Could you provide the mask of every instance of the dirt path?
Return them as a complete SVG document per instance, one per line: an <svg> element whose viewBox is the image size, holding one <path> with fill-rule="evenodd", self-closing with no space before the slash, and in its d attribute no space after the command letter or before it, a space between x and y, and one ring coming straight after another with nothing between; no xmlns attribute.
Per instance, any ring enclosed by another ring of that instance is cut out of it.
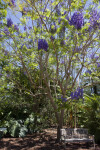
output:
<svg viewBox="0 0 100 150"><path fill-rule="evenodd" d="M2 138L0 141L0 150L64 150L64 145L61 145L56 142L56 129L52 129L52 128L50 129L45 129L43 133L39 133L31 135L27 135L26 137L22 138ZM87 149L86 144L68 144L66 148L66 150L93 150L93 145L90 145L89 149L88 147ZM96 150L100 150L100 146L96 145Z"/></svg>

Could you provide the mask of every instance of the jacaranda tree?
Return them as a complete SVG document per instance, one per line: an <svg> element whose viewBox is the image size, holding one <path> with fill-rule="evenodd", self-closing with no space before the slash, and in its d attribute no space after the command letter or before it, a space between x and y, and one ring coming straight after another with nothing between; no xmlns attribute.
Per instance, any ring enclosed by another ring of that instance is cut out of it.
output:
<svg viewBox="0 0 100 150"><path fill-rule="evenodd" d="M44 88L45 92L46 92L49 99L54 110L58 126L57 138L59 141L60 135L60 129L63 125L64 111L68 102L78 101L79 99L83 99L83 91L86 86L81 82L84 75L87 70L95 70L90 74L97 78L97 82L100 82L98 77L100 74L99 69L100 71L100 14L99 10L100 8L100 4L99 0L91 0L93 1L83 0L46 0L4 0L8 5L8 14L13 14L7 16L7 19L3 21L6 23L6 27L2 31L2 38L5 44L2 46L1 50L8 50L9 55L6 56L8 60L9 64L4 70L9 70L9 75L11 75L13 67L19 68L19 66L23 68L29 80L32 87L36 87L37 83L32 79L32 72L36 67L39 71L39 81L40 86L37 88ZM51 88L53 85L54 89L54 93L52 93ZM51 80L53 84L51 85Z"/></svg>

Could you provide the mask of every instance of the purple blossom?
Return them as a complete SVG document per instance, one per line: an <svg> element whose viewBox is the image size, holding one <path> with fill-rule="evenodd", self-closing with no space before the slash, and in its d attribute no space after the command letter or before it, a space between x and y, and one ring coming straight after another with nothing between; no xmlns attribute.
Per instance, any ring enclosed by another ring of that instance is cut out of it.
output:
<svg viewBox="0 0 100 150"><path fill-rule="evenodd" d="M73 52L78 53L79 53L80 49L79 47L76 47L75 50L73 48Z"/></svg>
<svg viewBox="0 0 100 150"><path fill-rule="evenodd" d="M0 73L0 78L2 75L2 73Z"/></svg>
<svg viewBox="0 0 100 150"><path fill-rule="evenodd" d="M0 38L2 38L4 36L0 34Z"/></svg>
<svg viewBox="0 0 100 150"><path fill-rule="evenodd" d="M96 62L98 60L99 56L96 56L94 58Z"/></svg>
<svg viewBox="0 0 100 150"><path fill-rule="evenodd" d="M22 15L27 15L28 10L29 12L28 8L24 7L22 11Z"/></svg>
<svg viewBox="0 0 100 150"><path fill-rule="evenodd" d="M58 20L59 25L61 23L62 19L60 17Z"/></svg>
<svg viewBox="0 0 100 150"><path fill-rule="evenodd" d="M24 29L25 30L28 28L25 26Z"/></svg>
<svg viewBox="0 0 100 150"><path fill-rule="evenodd" d="M11 0L12 4L15 5L15 0Z"/></svg>
<svg viewBox="0 0 100 150"><path fill-rule="evenodd" d="M4 33L8 36L10 35L9 29L5 27L4 29Z"/></svg>
<svg viewBox="0 0 100 150"><path fill-rule="evenodd" d="M97 63L97 68L99 68L100 67L100 63Z"/></svg>
<svg viewBox="0 0 100 150"><path fill-rule="evenodd" d="M59 62L62 64L64 64L66 62L63 60Z"/></svg>
<svg viewBox="0 0 100 150"><path fill-rule="evenodd" d="M19 56L20 59L22 59L22 56Z"/></svg>
<svg viewBox="0 0 100 150"><path fill-rule="evenodd" d="M90 56L91 59L94 59L95 52L94 54L93 52Z"/></svg>
<svg viewBox="0 0 100 150"><path fill-rule="evenodd" d="M90 58L96 61L98 60L99 56L95 56L95 53L92 53L90 56Z"/></svg>
<svg viewBox="0 0 100 150"><path fill-rule="evenodd" d="M70 25L74 25L76 29L81 29L84 24L84 19L82 13L78 11L76 11L71 18L70 22L69 20Z"/></svg>
<svg viewBox="0 0 100 150"><path fill-rule="evenodd" d="M7 74L7 78L11 77L10 76L10 74Z"/></svg>
<svg viewBox="0 0 100 150"><path fill-rule="evenodd" d="M8 51L5 50L4 53L5 57L6 56L8 55Z"/></svg>
<svg viewBox="0 0 100 150"><path fill-rule="evenodd" d="M27 73L28 72L24 71L24 75L27 75Z"/></svg>
<svg viewBox="0 0 100 150"><path fill-rule="evenodd" d="M62 39L60 43L62 46L65 45L65 41L63 40Z"/></svg>
<svg viewBox="0 0 100 150"><path fill-rule="evenodd" d="M15 4L15 0L11 0L11 2L7 5L11 6L15 6L13 7L17 6Z"/></svg>
<svg viewBox="0 0 100 150"><path fill-rule="evenodd" d="M60 5L63 6L65 5L65 2L61 2Z"/></svg>
<svg viewBox="0 0 100 150"><path fill-rule="evenodd" d="M59 17L61 14L61 13L58 7L58 4L56 7L56 13Z"/></svg>
<svg viewBox="0 0 100 150"><path fill-rule="evenodd" d="M20 38L23 38L21 35Z"/></svg>
<svg viewBox="0 0 100 150"><path fill-rule="evenodd" d="M27 12L29 10L25 7L24 6L23 11Z"/></svg>
<svg viewBox="0 0 100 150"><path fill-rule="evenodd" d="M18 25L14 25L14 28L18 33L19 31Z"/></svg>
<svg viewBox="0 0 100 150"><path fill-rule="evenodd" d="M98 22L100 18L100 13L99 13L95 10L93 10L90 15L91 15L89 22L90 24L90 29L97 27L100 25L100 23Z"/></svg>
<svg viewBox="0 0 100 150"><path fill-rule="evenodd" d="M68 20L70 22L68 14L65 18L67 19L65 20Z"/></svg>
<svg viewBox="0 0 100 150"><path fill-rule="evenodd" d="M85 74L86 73L91 74L92 73L91 70L86 70Z"/></svg>
<svg viewBox="0 0 100 150"><path fill-rule="evenodd" d="M65 10L63 15L66 15L67 14L67 10L66 12Z"/></svg>
<svg viewBox="0 0 100 150"><path fill-rule="evenodd" d="M11 27L13 24L12 20L10 19L12 18L8 18L7 21L7 27Z"/></svg>
<svg viewBox="0 0 100 150"><path fill-rule="evenodd" d="M0 20L0 25L4 25L3 24Z"/></svg>
<svg viewBox="0 0 100 150"><path fill-rule="evenodd" d="M30 30L33 28L30 26L29 29Z"/></svg>
<svg viewBox="0 0 100 150"><path fill-rule="evenodd" d="M38 50L43 49L44 49L46 52L48 48L48 44L46 40L44 39L39 39L38 42Z"/></svg>
<svg viewBox="0 0 100 150"><path fill-rule="evenodd" d="M53 36L51 36L51 40L54 41L55 39L55 37Z"/></svg>
<svg viewBox="0 0 100 150"><path fill-rule="evenodd" d="M61 95L62 102L66 102L67 100L67 98L65 98L62 96Z"/></svg>
<svg viewBox="0 0 100 150"><path fill-rule="evenodd" d="M71 92L71 96L70 94L71 98L72 99L76 99L83 98L83 89L79 88L74 92Z"/></svg>

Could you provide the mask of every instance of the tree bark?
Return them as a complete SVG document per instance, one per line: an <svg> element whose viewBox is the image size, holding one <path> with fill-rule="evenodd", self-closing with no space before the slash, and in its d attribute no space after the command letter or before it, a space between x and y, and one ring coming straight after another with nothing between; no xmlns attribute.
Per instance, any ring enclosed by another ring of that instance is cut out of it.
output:
<svg viewBox="0 0 100 150"><path fill-rule="evenodd" d="M59 121L57 128L57 142L60 142L61 135L60 128L61 130L63 126L64 114L64 108L63 110L62 108L61 113Z"/></svg>

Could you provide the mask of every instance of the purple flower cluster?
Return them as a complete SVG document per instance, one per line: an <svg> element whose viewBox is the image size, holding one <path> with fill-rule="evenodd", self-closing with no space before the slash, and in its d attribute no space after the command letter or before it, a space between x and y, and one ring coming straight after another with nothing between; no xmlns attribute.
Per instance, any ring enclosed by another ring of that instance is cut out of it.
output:
<svg viewBox="0 0 100 150"><path fill-rule="evenodd" d="M94 28L100 26L100 23L98 22L100 18L100 13L99 13L95 10L93 10L90 15L91 15L89 22L90 24L90 28Z"/></svg>
<svg viewBox="0 0 100 150"><path fill-rule="evenodd" d="M55 37L53 36L51 36L51 40L54 41L55 39Z"/></svg>
<svg viewBox="0 0 100 150"><path fill-rule="evenodd" d="M0 38L2 38L4 36L0 34Z"/></svg>
<svg viewBox="0 0 100 150"><path fill-rule="evenodd" d="M44 49L46 52L48 48L48 44L46 40L44 39L39 39L38 42L38 50Z"/></svg>
<svg viewBox="0 0 100 150"><path fill-rule="evenodd" d="M73 49L74 54L75 53L79 53L80 49L79 47L75 47L77 48Z"/></svg>
<svg viewBox="0 0 100 150"><path fill-rule="evenodd" d="M18 33L19 31L18 25L14 25L14 28Z"/></svg>
<svg viewBox="0 0 100 150"><path fill-rule="evenodd" d="M56 7L56 13L59 17L61 14L61 13L58 7L58 4Z"/></svg>
<svg viewBox="0 0 100 150"><path fill-rule="evenodd" d="M85 73L90 75L92 73L91 70L86 70L86 72Z"/></svg>
<svg viewBox="0 0 100 150"><path fill-rule="evenodd" d="M22 11L22 15L27 15L27 12L30 10L26 7L24 7Z"/></svg>
<svg viewBox="0 0 100 150"><path fill-rule="evenodd" d="M10 19L12 18L8 18L7 21L7 27L11 27L13 24L12 20Z"/></svg>
<svg viewBox="0 0 100 150"><path fill-rule="evenodd" d="M4 52L5 57L6 56L8 55L8 51L6 49Z"/></svg>
<svg viewBox="0 0 100 150"><path fill-rule="evenodd" d="M97 68L99 68L100 67L100 63L97 63Z"/></svg>
<svg viewBox="0 0 100 150"><path fill-rule="evenodd" d="M59 95L58 99L62 100L62 102L66 102L67 100L68 99L62 96L60 97Z"/></svg>
<svg viewBox="0 0 100 150"><path fill-rule="evenodd" d="M69 20L70 25L74 25L76 29L81 29L84 24L84 19L82 13L78 11L76 11L71 18L70 22Z"/></svg>
<svg viewBox="0 0 100 150"><path fill-rule="evenodd" d="M62 102L66 102L67 100L67 98L65 98L62 96L61 95Z"/></svg>
<svg viewBox="0 0 100 150"><path fill-rule="evenodd" d="M74 92L71 92L71 96L70 94L71 98L72 99L76 99L83 98L83 89L79 88Z"/></svg>
<svg viewBox="0 0 100 150"><path fill-rule="evenodd" d="M10 1L9 6L15 6L13 7L17 6L15 4L15 0L11 0L11 3Z"/></svg>
<svg viewBox="0 0 100 150"><path fill-rule="evenodd" d="M95 53L92 53L90 56L90 58L96 61L98 60L99 56L95 56Z"/></svg>
<svg viewBox="0 0 100 150"><path fill-rule="evenodd" d="M2 75L2 73L0 73L0 78Z"/></svg>
<svg viewBox="0 0 100 150"><path fill-rule="evenodd" d="M23 9L24 12L27 12L28 10L25 6Z"/></svg>
<svg viewBox="0 0 100 150"><path fill-rule="evenodd" d="M94 59L94 55L96 54L92 53L90 56L91 59Z"/></svg>
<svg viewBox="0 0 100 150"><path fill-rule="evenodd" d="M30 30L33 28L30 26L29 29Z"/></svg>
<svg viewBox="0 0 100 150"><path fill-rule="evenodd" d="M4 30L4 32L7 36L11 34L10 33L8 29L8 28L5 27Z"/></svg>
<svg viewBox="0 0 100 150"><path fill-rule="evenodd" d="M28 30L27 29L26 25L24 28L24 31Z"/></svg>

